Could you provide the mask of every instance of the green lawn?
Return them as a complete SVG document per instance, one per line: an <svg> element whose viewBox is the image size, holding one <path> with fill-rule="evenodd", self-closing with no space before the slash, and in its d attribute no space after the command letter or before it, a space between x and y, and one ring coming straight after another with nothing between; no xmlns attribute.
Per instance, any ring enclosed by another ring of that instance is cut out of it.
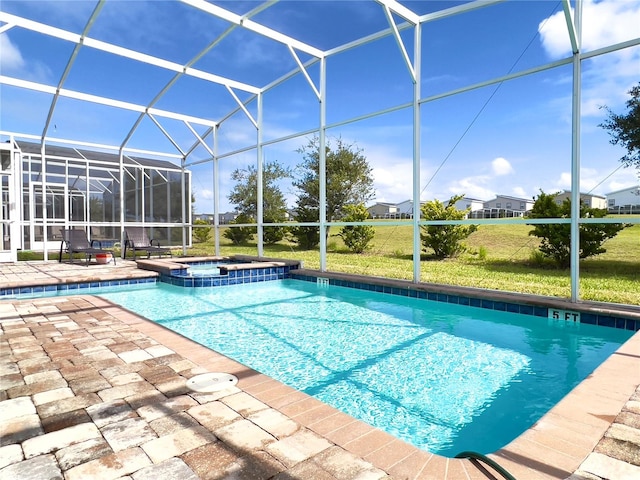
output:
<svg viewBox="0 0 640 480"><path fill-rule="evenodd" d="M568 269L558 269L548 262L536 262L531 256L538 244L537 237L528 236L530 225L483 225L467 239L468 251L456 259L434 260L423 254L421 266L421 281L454 285L468 286L561 297L570 297L570 273ZM581 299L640 305L640 224L625 229L604 245L607 253L580 262L580 295ZM347 252L334 227L328 242L327 269L331 271L404 279L413 279L412 252L412 226L388 226L382 220L377 227L371 250L363 255ZM307 268L318 269L320 265L319 251L299 251L294 244L283 242L265 248L265 256L302 260ZM245 246L234 246L221 235L221 255L257 254L255 242ZM213 254L213 242L194 244L189 255Z"/></svg>

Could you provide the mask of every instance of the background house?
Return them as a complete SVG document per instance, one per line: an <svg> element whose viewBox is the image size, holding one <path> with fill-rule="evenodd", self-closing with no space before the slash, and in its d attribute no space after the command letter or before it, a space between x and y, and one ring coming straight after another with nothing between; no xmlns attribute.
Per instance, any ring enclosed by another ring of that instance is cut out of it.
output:
<svg viewBox="0 0 640 480"><path fill-rule="evenodd" d="M640 185L636 185L612 192L606 194L607 207L610 213L628 213L626 214L635 213L640 213Z"/></svg>
<svg viewBox="0 0 640 480"><path fill-rule="evenodd" d="M397 204L399 217L397 218L413 218L413 200L409 199L404 201ZM421 200L420 205L422 206L425 202Z"/></svg>
<svg viewBox="0 0 640 480"><path fill-rule="evenodd" d="M398 211L398 207L395 203L378 202L373 205L367 208L368 211L372 218L396 218Z"/></svg>
<svg viewBox="0 0 640 480"><path fill-rule="evenodd" d="M484 207L484 200L476 199L466 196L454 203L457 210L465 210L469 209L471 213L472 212L483 209Z"/></svg>
<svg viewBox="0 0 640 480"><path fill-rule="evenodd" d="M483 203L483 208L473 211L469 216L472 218L493 218L516 217L521 217L525 216L527 212L533 208L534 203L533 199L529 199L503 195L499 195L493 199Z"/></svg>
<svg viewBox="0 0 640 480"><path fill-rule="evenodd" d="M580 196L580 202L590 208L604 209L607 208L607 201L605 197L598 195L583 193L581 191ZM555 198L556 203L561 204L563 203L565 199L571 199L571 191L565 190L557 194Z"/></svg>

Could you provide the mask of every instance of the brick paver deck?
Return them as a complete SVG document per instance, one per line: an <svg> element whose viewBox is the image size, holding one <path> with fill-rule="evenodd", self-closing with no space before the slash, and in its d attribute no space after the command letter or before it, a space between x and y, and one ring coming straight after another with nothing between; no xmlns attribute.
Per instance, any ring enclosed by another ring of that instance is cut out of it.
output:
<svg viewBox="0 0 640 480"><path fill-rule="evenodd" d="M418 449L196 343L99 298L82 296L0 301L0 478L5 479L121 479L338 479L494 479L469 460L447 459ZM640 478L640 338L637 334L528 432L491 456L519 479L569 478L576 480ZM132 265L117 267L37 264L38 272L50 278L78 279L88 275L139 275ZM230 372L240 378L237 386L209 394L191 392L186 386L187 378L210 371ZM0 264L0 281L19 282L7 268ZM29 264L19 265L24 278Z"/></svg>

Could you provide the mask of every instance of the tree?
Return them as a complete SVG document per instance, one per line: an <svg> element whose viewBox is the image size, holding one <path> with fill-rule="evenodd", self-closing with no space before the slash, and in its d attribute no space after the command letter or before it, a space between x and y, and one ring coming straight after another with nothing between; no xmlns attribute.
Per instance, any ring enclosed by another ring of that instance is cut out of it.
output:
<svg viewBox="0 0 640 480"><path fill-rule="evenodd" d="M421 227L421 233L420 235L424 252L429 248L433 250L436 258L454 257L466 250L466 246L460 242L478 229L476 225L427 225ZM421 208L421 215L424 220L463 220L471 209L459 210L454 206L456 202L464 198L464 194L451 197L446 207L443 203L438 200L433 200L425 203Z"/></svg>
<svg viewBox="0 0 640 480"><path fill-rule="evenodd" d="M612 112L608 107L604 107L608 113L608 118L600 126L609 131L611 137L610 144L619 144L626 148L627 152L620 160L625 166L636 166L640 171L640 81L636 86L632 87L628 92L631 98L625 103L629 110L626 115L618 115Z"/></svg>
<svg viewBox="0 0 640 480"><path fill-rule="evenodd" d="M365 203L373 198L374 192L371 168L361 150L353 144L349 144L338 138L333 149L328 140L325 147L326 169L326 217L328 221L338 220L344 216L344 209L346 205ZM300 178L293 182L293 186L298 189L297 211L300 219L301 212L305 218L316 218L308 221L319 221L319 200L320 186L319 182L320 148L318 137L315 137L297 151L303 155L302 163L298 165L298 169L302 172ZM317 211L315 215L311 214L313 210ZM327 227L327 237L330 232Z"/></svg>
<svg viewBox="0 0 640 480"><path fill-rule="evenodd" d="M240 245L248 243L256 232L256 227L244 226L246 227L233 227L227 228L223 234L224 237L230 239L234 245ZM255 220L245 214L240 213L232 223L235 224L246 224L255 223Z"/></svg>
<svg viewBox="0 0 640 480"><path fill-rule="evenodd" d="M291 176L291 172L275 161L265 163L263 169L263 219L265 223L280 223L286 220L286 204L284 196L277 182L282 179ZM246 217L256 220L258 200L257 187L258 172L256 167L251 165L245 169L237 169L233 172L231 177L236 183L228 197L229 201L236 206L236 210ZM282 240L285 234L285 227L264 227L263 239L266 244L272 244ZM244 221L238 223L249 223Z"/></svg>
<svg viewBox="0 0 640 480"><path fill-rule="evenodd" d="M370 247L370 243L375 234L375 230L372 226L366 225L357 225L353 226L345 226L341 228L339 235L342 239L349 250L355 253L362 253ZM356 205L346 205L343 209L346 215L341 219L346 222L361 222L369 219L369 213L363 203Z"/></svg>
<svg viewBox="0 0 640 480"><path fill-rule="evenodd" d="M544 256L551 258L561 267L565 268L570 266L570 246L571 228L570 224L541 224L535 226L528 234L541 238L540 250ZM628 225L620 224L580 224L579 229L579 258L583 259L606 252L602 245L607 239L612 238ZM529 214L529 218L571 218L571 199L565 199L560 205L556 201L557 194L547 194L542 191L536 198L534 205ZM606 216L606 209L599 209L591 208L581 203L580 208L580 217L602 218Z"/></svg>

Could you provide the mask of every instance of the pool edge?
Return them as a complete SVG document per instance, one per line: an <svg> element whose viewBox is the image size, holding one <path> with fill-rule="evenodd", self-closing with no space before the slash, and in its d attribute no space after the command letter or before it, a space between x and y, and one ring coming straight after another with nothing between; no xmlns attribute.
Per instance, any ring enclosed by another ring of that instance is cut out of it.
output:
<svg viewBox="0 0 640 480"><path fill-rule="evenodd" d="M501 449L488 455L508 470L518 479L566 479L579 469L612 424L610 420L620 413L640 383L640 370L637 363L640 356L640 331L636 333L529 429ZM455 472L466 472L467 477L476 478L468 469L468 460L452 459L424 451L367 424L261 373L249 376L244 373L254 370L240 363L147 319L98 297L86 296L95 307L107 308L110 314L206 369L216 368L221 356L236 367L234 374L240 373L238 388L348 451L357 455L393 476L403 478L409 474L415 476L416 462L444 475L435 478L458 478ZM579 435L580 443L570 442L558 437L557 428L571 435ZM326 432L330 417L344 421L342 426ZM210 351L214 362L205 354Z"/></svg>

